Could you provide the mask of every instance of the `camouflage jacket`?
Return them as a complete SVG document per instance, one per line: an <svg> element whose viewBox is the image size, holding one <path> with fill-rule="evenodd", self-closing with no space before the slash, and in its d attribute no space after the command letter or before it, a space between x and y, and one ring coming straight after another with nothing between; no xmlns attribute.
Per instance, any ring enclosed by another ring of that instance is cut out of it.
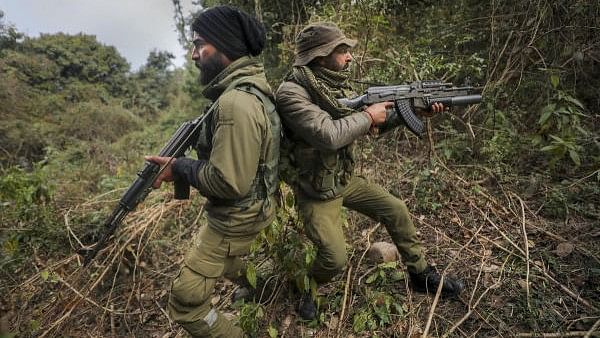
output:
<svg viewBox="0 0 600 338"><path fill-rule="evenodd" d="M242 57L232 63L207 85L203 92L204 96L214 101L211 107L214 111L208 122L201 129L196 147L199 159L191 166L192 174L188 180L203 195L209 200L205 208L208 215L208 225L217 231L231 237L242 237L254 235L273 220L275 212L275 203L273 195L273 185L277 183L277 164L279 153L279 137L280 131L279 118L274 109L272 91L266 79L263 66L256 58ZM257 89L268 102L264 102L258 95L252 93L252 88Z"/></svg>
<svg viewBox="0 0 600 338"><path fill-rule="evenodd" d="M336 119L313 102L307 90L295 82L285 81L279 87L276 96L276 105L286 131L293 144L291 164L297 167L297 186L310 197L323 200L339 197L352 174L354 163L353 144L356 139L369 131L371 124L370 118L363 112L358 112Z"/></svg>

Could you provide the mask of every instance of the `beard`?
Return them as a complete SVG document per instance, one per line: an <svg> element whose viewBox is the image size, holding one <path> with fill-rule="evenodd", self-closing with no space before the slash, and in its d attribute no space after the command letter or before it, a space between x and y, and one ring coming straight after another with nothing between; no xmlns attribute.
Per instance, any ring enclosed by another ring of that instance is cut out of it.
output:
<svg viewBox="0 0 600 338"><path fill-rule="evenodd" d="M334 58L329 56L324 58L321 65L321 66L335 72L341 72L346 71L349 69L350 63L340 63Z"/></svg>
<svg viewBox="0 0 600 338"><path fill-rule="evenodd" d="M195 66L200 70L200 74L199 79L201 85L205 85L209 83L220 73L227 67L222 61L222 56L223 54L219 52L215 52L214 54L202 62L199 60L195 62Z"/></svg>

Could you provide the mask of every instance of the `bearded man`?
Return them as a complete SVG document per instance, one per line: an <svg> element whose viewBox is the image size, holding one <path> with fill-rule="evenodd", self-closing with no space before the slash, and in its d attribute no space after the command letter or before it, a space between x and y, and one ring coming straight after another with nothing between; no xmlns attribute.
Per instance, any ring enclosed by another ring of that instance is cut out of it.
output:
<svg viewBox="0 0 600 338"><path fill-rule="evenodd" d="M290 158L296 173L294 185L298 211L308 237L313 241L318 251L309 275L318 283L327 282L341 271L346 265L347 256L345 239L342 227L342 206L355 210L385 225L387 231L399 251L409 273L411 285L414 290L435 293L442 279L439 273L427 263L411 217L405 203L378 185L361 176L354 175L355 156L353 150L355 141L385 122L387 109L392 108L393 102L376 103L358 111L342 106L336 99L355 96L348 82L348 67L352 60L351 48L356 45L356 41L348 38L333 23L319 23L309 25L300 32L296 40L295 61L291 71L276 93L277 108L292 145ZM317 308L311 293L305 293L300 300L299 315L308 321L317 317ZM463 288L463 282L447 276L443 279L442 290L443 295L457 295ZM445 107L436 103L430 108L433 113L441 112Z"/></svg>
<svg viewBox="0 0 600 338"><path fill-rule="evenodd" d="M192 23L193 43L192 59L200 70L200 81L204 86L203 95L214 102L208 107L212 115L200 131L195 149L199 159L183 158L172 159L152 156L146 159L166 166L153 185L157 189L163 181L183 180L198 190L208 201L205 206L208 224L200 229L185 257L184 263L172 284L168 306L169 316L194 337L243 337L243 331L212 306L210 301L217 279L223 276L233 280L239 279L243 264L240 257L248 253L257 234L275 218L275 201L273 196L278 184L278 171L280 122L274 106L272 91L267 82L262 64L258 58L265 44L265 30L263 25L254 18L236 8L220 5L201 12Z"/></svg>

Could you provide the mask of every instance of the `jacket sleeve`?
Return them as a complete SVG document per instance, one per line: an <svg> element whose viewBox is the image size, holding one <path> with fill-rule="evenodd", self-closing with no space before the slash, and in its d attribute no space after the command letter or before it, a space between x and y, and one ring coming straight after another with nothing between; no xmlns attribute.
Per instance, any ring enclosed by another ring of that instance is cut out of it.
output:
<svg viewBox="0 0 600 338"><path fill-rule="evenodd" d="M367 114L363 112L357 112L338 119L333 119L331 115L312 102L308 93L303 87L291 82L284 82L280 87L276 95L277 109L282 119L286 126L302 139L318 149L332 150L336 150L349 144L369 131L371 125L371 121Z"/></svg>
<svg viewBox="0 0 600 338"><path fill-rule="evenodd" d="M247 195L257 172L265 128L265 121L262 103L253 95L237 90L233 90L223 95L219 100L217 113L216 124L212 140L212 149L209 159L205 164L198 167L196 187L203 196L227 199L237 199Z"/></svg>

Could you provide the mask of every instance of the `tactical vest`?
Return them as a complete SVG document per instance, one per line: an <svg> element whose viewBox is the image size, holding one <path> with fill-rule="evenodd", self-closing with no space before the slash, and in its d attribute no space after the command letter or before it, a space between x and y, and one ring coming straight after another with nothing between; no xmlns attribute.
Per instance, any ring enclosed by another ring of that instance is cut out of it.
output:
<svg viewBox="0 0 600 338"><path fill-rule="evenodd" d="M286 134L282 134L281 149L280 169L283 180L290 185L299 187L307 196L315 199L326 200L339 197L351 179L355 165L354 142L337 150L318 149L294 134L292 130L283 128Z"/></svg>
<svg viewBox="0 0 600 338"><path fill-rule="evenodd" d="M294 184L300 187L309 197L321 200L326 200L339 197L350 180L355 164L354 153L354 145L352 144L337 150L331 150L317 149L311 145L301 140L295 140L289 161L297 170L294 174Z"/></svg>
<svg viewBox="0 0 600 338"><path fill-rule="evenodd" d="M246 92L255 96L260 100L263 105L263 111L270 122L268 130L265 132L271 134L272 144L272 149L271 154L267 154L267 142L263 142L261 148L259 162L256 175L252 183L249 191L247 195L239 199L225 199L210 197L208 198L214 205L223 206L230 206L245 209L258 202L265 201L262 208L263 212L268 209L270 201L268 197L274 194L279 186L279 178L278 167L280 142L281 124L279 116L276 111L275 105L270 98L253 85L249 84L241 84L232 89ZM214 114L212 114L210 123L204 124L201 129L199 134L198 141L195 147L199 157L210 153L212 149L212 140L214 129ZM215 102L209 109L213 109L217 102ZM268 137L265 133L263 140Z"/></svg>

